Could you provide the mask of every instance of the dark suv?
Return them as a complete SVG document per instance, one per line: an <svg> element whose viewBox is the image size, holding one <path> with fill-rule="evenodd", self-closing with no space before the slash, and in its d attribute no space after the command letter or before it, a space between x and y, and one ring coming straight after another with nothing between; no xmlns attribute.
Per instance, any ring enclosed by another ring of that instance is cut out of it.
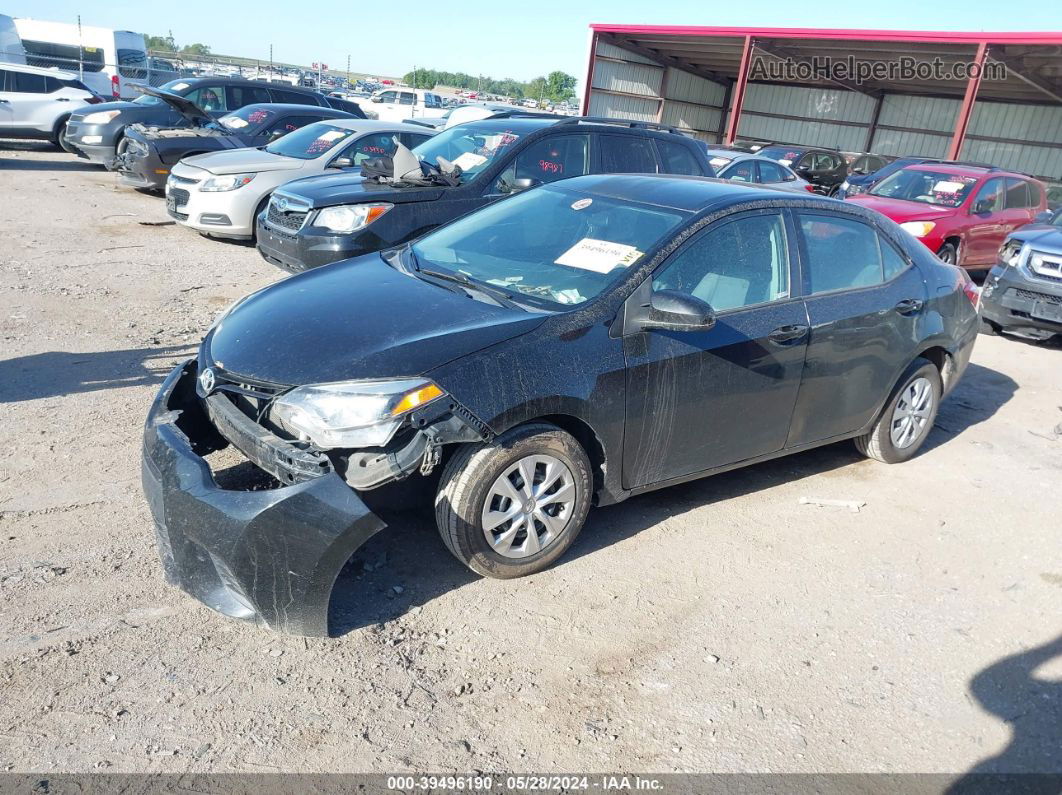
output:
<svg viewBox="0 0 1062 795"><path fill-rule="evenodd" d="M818 147L794 146L779 144L773 144L761 148L756 154L775 160L791 168L800 176L815 186L815 191L823 195L834 196L848 176L849 170L844 156L838 151Z"/></svg>
<svg viewBox="0 0 1062 795"><path fill-rule="evenodd" d="M188 127L189 121L170 105L157 97L146 94L131 102L120 101L101 103L71 115L61 142L67 150L93 162L113 168L116 154L125 129L134 124L161 127ZM355 103L329 98L310 89L235 78L206 77L176 79L165 84L160 88L189 100L216 118L250 104L261 103L282 103L336 108L364 119L364 113Z"/></svg>
<svg viewBox="0 0 1062 795"><path fill-rule="evenodd" d="M705 176L715 176L702 145L673 129L649 123L585 117L562 118L517 112L504 112L482 120L454 126L413 149L413 155L432 167L441 161L461 168L459 184L402 187L374 182L350 173L317 176L291 182L274 192L270 204L257 220L257 249L267 261L293 273L401 244L471 211L528 188L572 176L611 173L660 173Z"/></svg>

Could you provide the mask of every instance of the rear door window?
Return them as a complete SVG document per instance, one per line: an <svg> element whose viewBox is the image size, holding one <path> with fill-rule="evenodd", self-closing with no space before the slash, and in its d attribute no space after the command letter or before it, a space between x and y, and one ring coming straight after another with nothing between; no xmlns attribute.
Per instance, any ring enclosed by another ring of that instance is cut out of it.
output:
<svg viewBox="0 0 1062 795"><path fill-rule="evenodd" d="M273 102L290 104L311 105L315 105L319 104L312 94L273 88L270 90L273 96Z"/></svg>
<svg viewBox="0 0 1062 795"><path fill-rule="evenodd" d="M657 163L650 139L629 135L599 135L601 167L602 173L657 173Z"/></svg>
<svg viewBox="0 0 1062 795"><path fill-rule="evenodd" d="M14 72L14 91L20 93L36 93L40 94L47 93L47 82L44 75L33 74L21 72Z"/></svg>
<svg viewBox="0 0 1062 795"><path fill-rule="evenodd" d="M0 68L0 92L9 92L14 91L14 73L8 71Z"/></svg>
<svg viewBox="0 0 1062 795"><path fill-rule="evenodd" d="M1023 209L1031 206L1028 183L1023 180L1007 178L1006 183L1006 196L1005 203L1006 209Z"/></svg>
<svg viewBox="0 0 1062 795"><path fill-rule="evenodd" d="M271 103L273 100L268 89L264 87L229 86L225 88L228 95L227 101L230 109L237 109L252 104Z"/></svg>
<svg viewBox="0 0 1062 795"><path fill-rule="evenodd" d="M791 179L790 175L779 165L772 162L762 161L758 161L758 164L761 182L767 184L783 182Z"/></svg>
<svg viewBox="0 0 1062 795"><path fill-rule="evenodd" d="M655 141L661 164L661 173L696 175L703 176L705 172L691 151L687 146L676 142L657 139Z"/></svg>
<svg viewBox="0 0 1062 795"><path fill-rule="evenodd" d="M399 105L412 105L416 104L416 95L410 92L401 92L399 99Z"/></svg>
<svg viewBox="0 0 1062 795"><path fill-rule="evenodd" d="M888 281L906 269L909 263L903 255L888 241L879 234L879 242L882 259L884 280Z"/></svg>
<svg viewBox="0 0 1062 795"><path fill-rule="evenodd" d="M806 277L810 293L814 294L872 286L883 282L882 256L877 233L873 228L857 220L826 215L798 213L806 255Z"/></svg>

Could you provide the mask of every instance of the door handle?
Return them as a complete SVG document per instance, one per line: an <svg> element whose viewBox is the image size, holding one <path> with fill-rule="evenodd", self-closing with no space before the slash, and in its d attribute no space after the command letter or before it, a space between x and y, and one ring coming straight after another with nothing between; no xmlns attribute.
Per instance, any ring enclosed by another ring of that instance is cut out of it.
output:
<svg viewBox="0 0 1062 795"><path fill-rule="evenodd" d="M0 104L10 104L10 101L5 99L0 99Z"/></svg>
<svg viewBox="0 0 1062 795"><path fill-rule="evenodd" d="M895 311L902 315L909 316L917 313L922 309L924 301L917 299L906 299L897 303L895 307Z"/></svg>
<svg viewBox="0 0 1062 795"><path fill-rule="evenodd" d="M61 97L60 98L56 98L56 101L63 102L67 102L71 101L69 98Z"/></svg>
<svg viewBox="0 0 1062 795"><path fill-rule="evenodd" d="M793 324L782 326L771 332L768 336L769 340L779 345L785 345L793 343L800 340L805 337L809 330L808 326Z"/></svg>

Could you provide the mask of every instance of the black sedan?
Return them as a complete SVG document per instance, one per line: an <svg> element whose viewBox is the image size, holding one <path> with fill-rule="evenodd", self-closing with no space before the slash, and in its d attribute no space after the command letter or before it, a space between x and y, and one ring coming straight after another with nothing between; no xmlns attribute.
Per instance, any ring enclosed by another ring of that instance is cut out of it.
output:
<svg viewBox="0 0 1062 795"><path fill-rule="evenodd" d="M756 154L776 161L790 168L814 186L816 192L830 196L836 196L849 173L847 162L839 151L815 147L772 144L759 149Z"/></svg>
<svg viewBox="0 0 1062 795"><path fill-rule="evenodd" d="M368 506L381 485L417 494L416 483L436 471L434 509L443 543L459 560L481 575L508 579L541 571L560 557L576 538L591 506L619 502L633 495L848 438L867 456L889 464L910 460L929 436L941 400L964 374L977 333L976 293L961 270L943 263L887 218L844 203L700 178L607 175L579 177L528 190L458 219L406 245L309 271L254 293L220 316L197 354L168 375L150 411L143 438L143 485L156 522L161 554L169 580L222 613L292 633L326 634L328 597L340 569L356 549L386 525ZM248 491L219 486L204 455L231 444L271 480Z"/></svg>
<svg viewBox="0 0 1062 795"><path fill-rule="evenodd" d="M143 91L158 97L175 108L189 122L187 127L151 127L137 124L127 128L118 148L114 164L122 183L137 188L163 191L172 166L185 157L217 151L240 148L263 146L299 128L321 120L354 118L350 113L330 108L287 104L251 104L216 120L190 100L161 90L143 87Z"/></svg>

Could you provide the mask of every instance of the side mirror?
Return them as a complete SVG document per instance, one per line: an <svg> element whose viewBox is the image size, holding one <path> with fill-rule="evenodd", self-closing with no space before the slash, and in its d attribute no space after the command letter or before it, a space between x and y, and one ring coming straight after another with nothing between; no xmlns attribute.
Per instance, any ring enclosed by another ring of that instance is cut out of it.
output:
<svg viewBox="0 0 1062 795"><path fill-rule="evenodd" d="M991 212L993 201L990 199L984 199L976 202L973 206L972 210L973 214L985 214Z"/></svg>
<svg viewBox="0 0 1062 795"><path fill-rule="evenodd" d="M373 96L370 101L374 103L379 103L383 102L383 101L382 97L378 96Z"/></svg>
<svg viewBox="0 0 1062 795"><path fill-rule="evenodd" d="M1033 219L1033 223L1042 224L1050 224L1054 216L1054 212L1049 210L1038 213Z"/></svg>
<svg viewBox="0 0 1062 795"><path fill-rule="evenodd" d="M340 169L353 167L355 164L353 159L348 156L342 156L335 159L330 165L331 168L338 168Z"/></svg>
<svg viewBox="0 0 1062 795"><path fill-rule="evenodd" d="M538 180L533 178L516 178L512 184L512 192L514 193L523 191L537 186L542 183Z"/></svg>
<svg viewBox="0 0 1062 795"><path fill-rule="evenodd" d="M671 290L661 290L652 293L647 313L641 325L643 330L654 329L676 331L690 331L707 330L713 327L716 321L714 312L708 303L691 295Z"/></svg>

